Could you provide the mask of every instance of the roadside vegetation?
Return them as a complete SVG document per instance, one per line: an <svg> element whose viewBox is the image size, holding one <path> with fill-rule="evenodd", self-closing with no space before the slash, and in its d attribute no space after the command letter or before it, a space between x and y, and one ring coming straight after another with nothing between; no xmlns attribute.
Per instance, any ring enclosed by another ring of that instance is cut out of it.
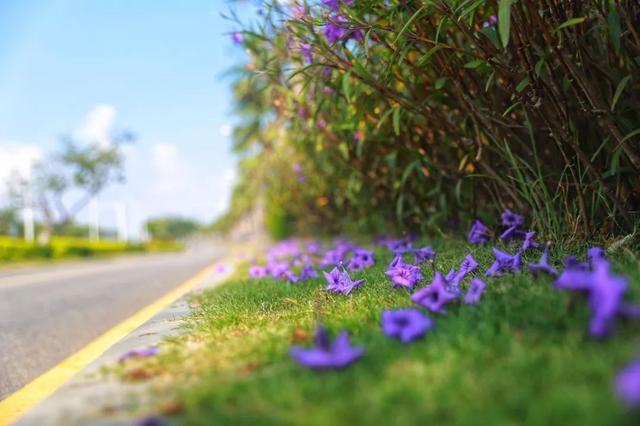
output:
<svg viewBox="0 0 640 426"><path fill-rule="evenodd" d="M241 268L229 283L196 297L185 335L162 344L158 356L123 364L120 372L127 381L158 376L157 391L173 402L154 409L162 412L169 405L179 414L171 422L193 425L222 424L236 425L315 424L426 424L633 425L640 421L639 412L630 413L615 395L614 375L635 357L639 346L638 323L619 321L613 334L606 340L595 339L589 335L590 310L579 295L556 289L550 276L535 277L525 272L496 277L482 276L494 260L489 248L455 240L437 239L427 241L437 254L435 260L420 267L424 278L415 289L432 281L435 272L456 269L468 253L478 261L478 274L488 285L477 306L454 302L446 306L446 315L425 311L435 325L423 338L405 345L381 332L382 310L415 307L406 288L392 288L392 281L383 273L395 255L386 249L375 249L376 266L350 273L353 278L366 280L347 296L326 291L326 279L321 275L292 285L284 278L247 278L249 264ZM289 353L291 346L312 346L317 324L324 324L334 337L340 330L348 330L352 344L365 350L364 357L344 370L319 372L307 369L293 361ZM615 273L623 273L631 283L627 299L640 302L640 259L628 251L612 255ZM586 252L586 246L559 246L551 249L551 264L556 265L568 254ZM525 252L523 263L538 261L539 251ZM496 246L510 253L519 249L515 243Z"/></svg>
<svg viewBox="0 0 640 426"><path fill-rule="evenodd" d="M48 243L41 244L36 242L30 243L20 239L0 236L0 267L4 264L12 264L18 262L41 261L106 256L129 253L138 253L168 251L177 251L182 249L182 244L174 242L153 241L142 243L129 243L113 241L92 241L85 239L69 237L52 237Z"/></svg>

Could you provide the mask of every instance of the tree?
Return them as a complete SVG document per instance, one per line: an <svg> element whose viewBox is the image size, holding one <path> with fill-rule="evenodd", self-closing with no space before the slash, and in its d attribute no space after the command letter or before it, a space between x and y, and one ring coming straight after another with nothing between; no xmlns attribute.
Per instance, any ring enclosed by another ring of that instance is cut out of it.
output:
<svg viewBox="0 0 640 426"><path fill-rule="evenodd" d="M146 227L152 239L165 241L170 240L174 240L184 238L201 229L201 225L197 222L191 219L179 217L165 217L163 218L159 218L149 219L146 223Z"/></svg>
<svg viewBox="0 0 640 426"><path fill-rule="evenodd" d="M104 146L97 143L82 144L68 136L62 138L60 151L34 167L33 175L31 181L23 179L14 186L12 192L22 206L31 205L40 212L43 224L43 229L39 239L46 240L57 230L68 227L74 220L77 215L93 198L103 191L109 184L124 182L124 156L121 145L134 141L135 137L131 132L123 132L113 138L111 144Z"/></svg>

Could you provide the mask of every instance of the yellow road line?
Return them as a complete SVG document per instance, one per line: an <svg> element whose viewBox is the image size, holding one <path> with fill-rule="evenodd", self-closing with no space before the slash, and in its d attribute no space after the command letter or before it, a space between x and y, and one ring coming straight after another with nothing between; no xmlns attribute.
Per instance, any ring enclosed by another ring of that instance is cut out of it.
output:
<svg viewBox="0 0 640 426"><path fill-rule="evenodd" d="M74 375L99 357L112 346L189 291L215 270L217 263L207 267L170 292L101 335L81 349L0 402L0 425L7 425L16 420L29 409L52 394L58 388Z"/></svg>

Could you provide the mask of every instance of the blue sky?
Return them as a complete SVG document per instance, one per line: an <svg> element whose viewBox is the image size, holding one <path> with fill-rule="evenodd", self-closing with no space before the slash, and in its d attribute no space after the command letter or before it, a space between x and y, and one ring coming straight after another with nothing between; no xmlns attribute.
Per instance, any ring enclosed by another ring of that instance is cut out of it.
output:
<svg viewBox="0 0 640 426"><path fill-rule="evenodd" d="M230 41L228 34L238 26L220 16L232 7L244 21L250 20L256 10L248 3L217 0L22 0L0 2L0 180L13 168L24 169L31 158L42 157L54 149L60 135L65 133L99 139L112 130L127 129L134 131L140 138L127 149L127 184L109 188L100 198L101 223L113 224L113 204L125 202L132 218L131 232L136 233L143 217L173 213L196 217L201 220L211 220L226 207L233 178L235 161L230 151L228 128L232 121L230 79L221 77L229 68L242 62L244 52Z"/></svg>

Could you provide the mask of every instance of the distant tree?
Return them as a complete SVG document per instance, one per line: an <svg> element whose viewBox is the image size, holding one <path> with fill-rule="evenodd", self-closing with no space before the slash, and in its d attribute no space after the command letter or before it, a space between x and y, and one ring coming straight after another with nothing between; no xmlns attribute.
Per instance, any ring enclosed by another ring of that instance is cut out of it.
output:
<svg viewBox="0 0 640 426"><path fill-rule="evenodd" d="M75 217L89 202L94 197L103 191L109 184L124 181L124 156L121 145L135 140L135 136L127 131L113 137L110 145L102 146L97 143L82 144L68 136L61 139L61 151L35 166L31 182L22 180L14 184L11 192L22 206L31 203L41 214L43 228L39 239L47 240L51 235L73 223Z"/></svg>
<svg viewBox="0 0 640 426"><path fill-rule="evenodd" d="M191 219L180 217L164 217L162 218L154 218L147 221L146 224L147 229L152 239L165 241L170 240L175 240L184 238L194 233L202 228L199 223Z"/></svg>
<svg viewBox="0 0 640 426"><path fill-rule="evenodd" d="M13 208L5 208L0 210L0 235L4 235L17 236L21 233L22 225L17 209Z"/></svg>

